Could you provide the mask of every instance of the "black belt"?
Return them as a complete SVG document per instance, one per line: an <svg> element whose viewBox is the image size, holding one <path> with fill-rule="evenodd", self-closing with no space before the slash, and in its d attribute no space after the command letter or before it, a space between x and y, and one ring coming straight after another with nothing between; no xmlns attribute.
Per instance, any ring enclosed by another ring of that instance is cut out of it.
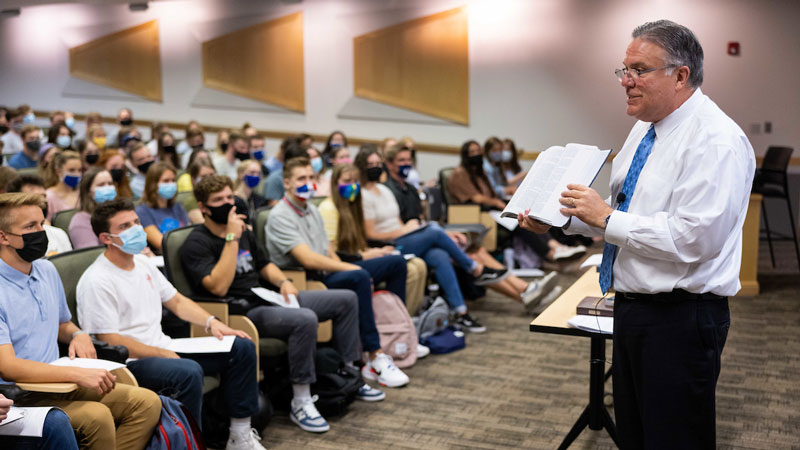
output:
<svg viewBox="0 0 800 450"><path fill-rule="evenodd" d="M633 293L615 292L615 298L626 300L637 301L662 302L689 301L697 301L720 300L728 298L711 293L693 293L680 289L676 289L670 292L657 293L653 294Z"/></svg>

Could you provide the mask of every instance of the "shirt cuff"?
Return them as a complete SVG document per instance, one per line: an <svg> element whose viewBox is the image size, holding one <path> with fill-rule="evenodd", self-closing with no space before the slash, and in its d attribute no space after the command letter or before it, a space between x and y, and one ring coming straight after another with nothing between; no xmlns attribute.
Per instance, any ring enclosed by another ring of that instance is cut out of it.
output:
<svg viewBox="0 0 800 450"><path fill-rule="evenodd" d="M635 216L626 212L615 210L611 215L606 226L604 240L608 243L615 245L621 248L627 244L627 237L634 226L635 222Z"/></svg>

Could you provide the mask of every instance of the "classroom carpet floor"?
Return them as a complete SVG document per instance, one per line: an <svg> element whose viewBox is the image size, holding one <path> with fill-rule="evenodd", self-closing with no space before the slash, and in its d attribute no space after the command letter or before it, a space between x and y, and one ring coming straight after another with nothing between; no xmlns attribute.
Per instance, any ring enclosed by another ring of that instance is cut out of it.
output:
<svg viewBox="0 0 800 450"><path fill-rule="evenodd" d="M345 416L328 418L332 430L319 435L302 431L288 419L286 413L277 412L263 433L263 446L273 449L555 449L588 402L589 340L584 338L531 333L528 326L534 315L524 311L522 306L491 292L486 297L468 304L472 313L489 327L484 335L467 335L466 349L447 355L432 355L407 370L412 382L403 389L387 389L387 400L377 403L355 402ZM732 298L730 302L732 325L722 359L722 370L717 389L717 432L719 449L800 449L800 385L796 382L800 369L800 275L793 247L787 243L777 244L776 267L772 269L765 243L761 244L759 264L761 293L758 297ZM616 448L605 432L585 429L570 449L611 449ZM581 272L559 274L559 285L569 286ZM612 390L610 380L605 389Z"/></svg>

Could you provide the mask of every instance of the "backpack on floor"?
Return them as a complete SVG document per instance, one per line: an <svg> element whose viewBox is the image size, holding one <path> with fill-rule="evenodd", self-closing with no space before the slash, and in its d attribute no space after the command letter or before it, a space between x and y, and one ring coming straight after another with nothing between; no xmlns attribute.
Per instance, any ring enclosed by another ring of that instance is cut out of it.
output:
<svg viewBox="0 0 800 450"><path fill-rule="evenodd" d="M465 348L466 345L464 332L449 326L434 334L422 339L422 344L428 347L432 354L444 354L453 352Z"/></svg>
<svg viewBox="0 0 800 450"><path fill-rule="evenodd" d="M345 365L340 354L335 349L328 347L318 347L315 358L317 381L310 386L311 394L319 396L315 406L323 416L338 416L344 414L349 406L355 399L359 389L365 384L359 370Z"/></svg>
<svg viewBox="0 0 800 450"><path fill-rule="evenodd" d="M437 296L433 303L421 312L421 313L415 320L417 334L421 342L427 337L437 333L447 327L449 322L449 306L441 296Z"/></svg>
<svg viewBox="0 0 800 450"><path fill-rule="evenodd" d="M159 395L162 406L160 419L156 426L147 450L206 450L201 433L196 421L180 402L167 396Z"/></svg>
<svg viewBox="0 0 800 450"><path fill-rule="evenodd" d="M402 300L392 292L382 290L373 293L372 300L375 323L379 333L381 347L385 353L392 357L396 366L400 368L406 368L412 366L417 361L417 349L418 339L415 326Z"/></svg>

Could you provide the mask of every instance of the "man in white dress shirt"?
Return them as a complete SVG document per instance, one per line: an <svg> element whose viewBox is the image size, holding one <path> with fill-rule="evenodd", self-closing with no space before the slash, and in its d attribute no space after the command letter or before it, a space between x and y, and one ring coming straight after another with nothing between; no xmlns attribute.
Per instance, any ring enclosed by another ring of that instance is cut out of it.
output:
<svg viewBox="0 0 800 450"><path fill-rule="evenodd" d="M613 161L610 185L612 195L604 200L590 187L569 184L561 199L563 213L572 217L564 228L566 233L605 237L606 246L600 271L601 287L606 292L612 285L616 292L614 326L613 382L618 444L623 449L715 449L715 389L720 370L720 357L730 324L727 297L738 293L743 228L755 166L754 152L744 133L715 103L701 92L703 49L690 29L666 20L642 24L634 30L621 68L615 72L627 95L627 114L638 119L619 154ZM520 219L521 226L540 233L549 227L525 217Z"/></svg>

